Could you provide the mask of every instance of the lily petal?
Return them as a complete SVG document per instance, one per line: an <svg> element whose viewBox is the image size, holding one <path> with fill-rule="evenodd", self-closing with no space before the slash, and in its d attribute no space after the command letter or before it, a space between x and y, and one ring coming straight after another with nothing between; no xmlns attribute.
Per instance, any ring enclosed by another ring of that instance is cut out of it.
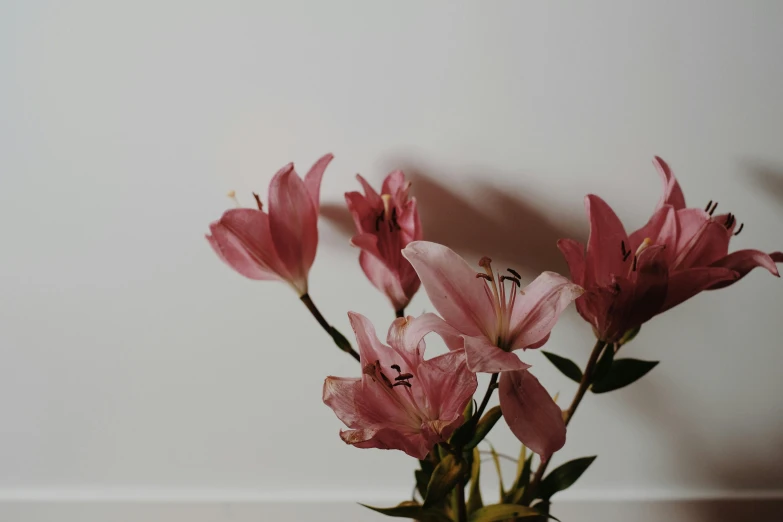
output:
<svg viewBox="0 0 783 522"><path fill-rule="evenodd" d="M477 271L469 266L457 253L442 245L424 241L416 241L409 244L402 252L404 256L414 267L432 303L444 319L451 325L458 325L461 332L470 336L486 335L494 332L496 317L493 301L488 293L484 280L476 277Z"/></svg>
<svg viewBox="0 0 783 522"><path fill-rule="evenodd" d="M666 246L666 260L673 261L676 254L678 231L677 213L671 205L666 204L659 208L650 219L645 226L632 233L629 237L629 245L625 245L627 249L634 253L645 239L650 239L653 244ZM630 255L628 263L632 263L632 258Z"/></svg>
<svg viewBox="0 0 783 522"><path fill-rule="evenodd" d="M583 244L573 239L559 239L556 245L563 255L569 267L571 277L576 284L580 285L584 285L585 263L585 249Z"/></svg>
<svg viewBox="0 0 783 522"><path fill-rule="evenodd" d="M353 245L362 249L359 260L361 268L372 284L389 298L395 310L404 309L408 304L410 299L403 289L399 275L389 267L385 259L381 254L378 248L378 236L368 233L363 233L353 237L351 241Z"/></svg>
<svg viewBox="0 0 783 522"><path fill-rule="evenodd" d="M429 452L428 446L424 437L420 435L413 436L409 435L405 435L398 431L390 428L375 427L355 430L345 430L340 432L340 436L343 441L356 447L361 448L395 449L404 451L407 454L420 460L425 458Z"/></svg>
<svg viewBox="0 0 783 522"><path fill-rule="evenodd" d="M365 193L365 197L370 206L374 208L383 208L383 202L380 196L364 178L359 174L355 176L362 186Z"/></svg>
<svg viewBox="0 0 783 522"><path fill-rule="evenodd" d="M349 427L355 427L359 419L356 406L356 397L361 391L361 378L343 378L330 376L325 379L323 388L322 397L323 402L332 409L340 420Z"/></svg>
<svg viewBox="0 0 783 522"><path fill-rule="evenodd" d="M537 345L550 334L560 315L570 303L584 293L583 288L573 283L568 279L554 272L543 272L517 296L510 321L511 331L509 337L511 350L515 349Z"/></svg>
<svg viewBox="0 0 783 522"><path fill-rule="evenodd" d="M464 352L452 351L424 362L419 368L417 376L421 385L428 390L427 397L429 401L429 406L433 411L431 417L441 419L447 419L455 417L462 418L462 413L478 387L476 375L467 368ZM450 434L445 434L444 438L448 438Z"/></svg>
<svg viewBox="0 0 783 522"><path fill-rule="evenodd" d="M507 352L490 343L486 337L482 336L472 337L464 336L465 353L467 358L467 364L469 369L474 372L494 373L527 369L531 366L521 361L517 355L512 352Z"/></svg>
<svg viewBox="0 0 783 522"><path fill-rule="evenodd" d="M531 373L525 370L510 372L506 372L500 377L499 389L500 405L505 419L514 435L526 446L546 460L555 452L564 446L566 438L566 430L561 411L547 391Z"/></svg>
<svg viewBox="0 0 783 522"><path fill-rule="evenodd" d="M399 351L414 353L418 350L421 342L427 334L434 332L442 338L450 350L462 350L464 346L464 341L460 333L439 317L432 313L426 313L418 317L409 316L404 318L398 318L392 323L387 336L387 343Z"/></svg>
<svg viewBox="0 0 783 522"><path fill-rule="evenodd" d="M586 254L586 267L584 284L588 286L595 284L601 286L610 284L612 274L624 274L626 262L623 258L622 251L622 243L629 244L628 238L622 223L608 204L599 197L594 195L588 195L585 199L585 207L590 225L590 230Z"/></svg>
<svg viewBox="0 0 783 522"><path fill-rule="evenodd" d="M656 210L667 204L672 206L676 210L684 209L686 205L684 195L680 186L669 166L662 158L655 156L653 163L661 176L664 186L664 192L657 206Z"/></svg>
<svg viewBox="0 0 783 522"><path fill-rule="evenodd" d="M348 313L350 324L356 336L362 367L379 361L382 368L386 369L391 367L396 361L393 350L380 342L376 334L374 326L370 320L363 315L353 312Z"/></svg>
<svg viewBox="0 0 783 522"><path fill-rule="evenodd" d="M734 252L715 262L710 266L715 267L722 267L734 271L738 277L734 280L727 279L710 286L709 289L715 289L727 286L747 275L751 270L757 267L761 267L765 268L772 274L780 278L780 276L776 263L783 263L783 252L775 252L771 254L767 254L757 250L747 249Z"/></svg>
<svg viewBox="0 0 783 522"><path fill-rule="evenodd" d="M213 249L222 260L243 276L257 280L290 279L290 275L278 256L270 233L269 218L264 212L253 209L240 208L226 211L219 221L214 222L210 226L211 235L206 236Z"/></svg>
<svg viewBox="0 0 783 522"><path fill-rule="evenodd" d="M669 280L669 288L666 299L659 313L668 310L705 290L727 286L738 280L739 274L731 269L722 267L696 267L671 274Z"/></svg>
<svg viewBox="0 0 783 522"><path fill-rule="evenodd" d="M318 242L317 219L317 211L305 185L294 170L293 164L289 164L278 172L271 181L269 191L269 222L271 234L277 251L293 280L306 292L307 284L307 276L314 259Z"/></svg>
<svg viewBox="0 0 783 522"><path fill-rule="evenodd" d="M323 174L325 170L334 157L330 152L318 159L305 176L304 181L308 193L318 214L320 207L320 188Z"/></svg>

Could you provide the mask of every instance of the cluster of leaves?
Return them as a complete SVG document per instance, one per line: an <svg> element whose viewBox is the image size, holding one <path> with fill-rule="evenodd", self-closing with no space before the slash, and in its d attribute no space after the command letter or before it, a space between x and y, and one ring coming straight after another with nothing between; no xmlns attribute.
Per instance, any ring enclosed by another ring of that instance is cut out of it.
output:
<svg viewBox="0 0 783 522"><path fill-rule="evenodd" d="M499 456L492 445L487 442L500 482L499 503L485 504L480 490L481 456L478 446L502 415L499 405L490 409L477 421L474 416L472 403L465 412L467 419L463 427L454 434L448 445L437 446L427 459L419 461L420 467L415 473L417 491L423 501L410 500L389 508L366 507L390 517L413 519L422 522L453 522L457 520L457 504L460 500L457 489L468 483L467 513L469 522L524 521L541 522L551 519L557 520L549 514L550 499L554 494L571 486L582 474L596 457L588 457L571 461L553 470L538 486L535 492L530 487L533 456L523 445L518 460L515 480L509 489L504 488Z"/></svg>

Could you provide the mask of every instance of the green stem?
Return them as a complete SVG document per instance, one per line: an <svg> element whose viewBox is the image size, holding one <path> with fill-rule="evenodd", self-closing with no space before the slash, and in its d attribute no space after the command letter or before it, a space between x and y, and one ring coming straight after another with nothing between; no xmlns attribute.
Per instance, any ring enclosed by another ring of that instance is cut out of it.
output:
<svg viewBox="0 0 783 522"><path fill-rule="evenodd" d="M300 298L319 324L332 338L335 344L343 351L349 354L358 361L360 361L360 356L353 348L347 338L346 338L335 328L329 324L313 302L309 294L305 293Z"/></svg>
<svg viewBox="0 0 783 522"><path fill-rule="evenodd" d="M464 479L458 482L456 486L457 500L457 504L458 522L467 522L467 508L465 500L465 483Z"/></svg>
<svg viewBox="0 0 783 522"><path fill-rule="evenodd" d="M481 404L480 405L473 418L478 422L480 420L481 416L486 408L491 397L492 393L497 386L498 378L500 373L493 373L490 382Z"/></svg>
<svg viewBox="0 0 783 522"><path fill-rule="evenodd" d="M564 413L564 421L567 426L592 383L592 379L597 362L603 350L607 345L605 341L598 340L595 344L585 369L576 394L569 407ZM528 489L531 495L535 495L542 480L551 458L539 465L532 479ZM529 502L533 497L526 495Z"/></svg>

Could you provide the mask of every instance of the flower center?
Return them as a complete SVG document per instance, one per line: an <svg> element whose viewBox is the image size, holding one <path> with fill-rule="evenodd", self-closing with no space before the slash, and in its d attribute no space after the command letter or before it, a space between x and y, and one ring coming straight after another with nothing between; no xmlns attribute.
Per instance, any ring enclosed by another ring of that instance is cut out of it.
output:
<svg viewBox="0 0 783 522"><path fill-rule="evenodd" d="M375 225L376 231L380 231L380 225L384 222L388 223L389 232L393 232L401 229L397 221L397 210L396 206L392 206L392 196L389 194L382 194L381 198L383 202L383 212L377 216Z"/></svg>
<svg viewBox="0 0 783 522"><path fill-rule="evenodd" d="M475 277L485 279L495 309L496 321L494 335L487 335L491 338L495 338L496 345L501 349L508 350L506 343L508 339L512 312L517 293L517 289L521 287L520 276L514 269L507 269L511 276L494 273L491 267L491 259L485 256L479 262L479 266L484 269L484 273L478 272ZM511 283L510 292L506 292L506 281ZM518 293L524 293L520 289Z"/></svg>

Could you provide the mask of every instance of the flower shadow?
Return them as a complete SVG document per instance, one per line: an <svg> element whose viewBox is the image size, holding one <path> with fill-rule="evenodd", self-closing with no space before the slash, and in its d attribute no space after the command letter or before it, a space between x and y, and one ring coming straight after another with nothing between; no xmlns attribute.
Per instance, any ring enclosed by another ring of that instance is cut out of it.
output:
<svg viewBox="0 0 783 522"><path fill-rule="evenodd" d="M756 160L747 160L742 163L745 168L753 185L762 192L769 197L775 198L783 206L783 165L778 164L776 165Z"/></svg>

